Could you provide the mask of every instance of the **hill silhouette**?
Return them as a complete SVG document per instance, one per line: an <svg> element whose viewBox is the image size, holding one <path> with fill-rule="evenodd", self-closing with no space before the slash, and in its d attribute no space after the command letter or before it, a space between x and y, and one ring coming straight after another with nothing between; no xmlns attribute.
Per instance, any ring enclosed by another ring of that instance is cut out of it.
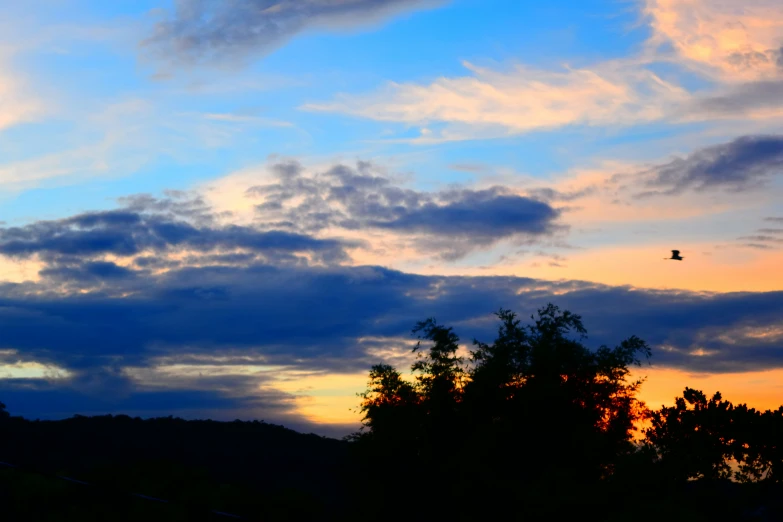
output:
<svg viewBox="0 0 783 522"><path fill-rule="evenodd" d="M240 422L188 421L169 417L143 420L122 415L92 417L77 416L63 421L29 421L13 417L2 424L0 460L19 466L25 471L36 471L70 477L99 486L103 492L133 492L195 507L186 519L191 519L194 513L218 510L232 513L236 511L265 519L281 511L300 517L326 509L336 497L341 466L346 458L347 442L298 433L280 426L258 422ZM32 494L25 509L40 507L40 501ZM91 496L94 488L82 488ZM122 517L123 513L114 513L111 518ZM124 495L109 494L117 500ZM71 488L76 495L80 488ZM9 470L7 476L17 472Z"/></svg>
<svg viewBox="0 0 783 522"><path fill-rule="evenodd" d="M122 415L72 418L59 421L33 421L11 416L0 403L0 460L19 467L0 469L0 505L3 520L209 520L239 516L246 520L480 520L501 517L505 520L583 519L588 520L783 520L783 409L761 412L688 387L672 406L653 410L636 398L644 379L630 380L630 369L647 361L653 354L645 342L634 335L611 348L586 346L587 331L579 316L549 304L525 327L514 312L500 309L497 338L490 344L475 339L469 357L459 357L460 339L454 331L431 318L415 325L417 359L408 377L388 363L372 366L367 387L357 401L365 423L362 430L343 440L303 434L265 422L187 421L172 417L143 420ZM638 423L649 420L650 428L639 434Z"/></svg>

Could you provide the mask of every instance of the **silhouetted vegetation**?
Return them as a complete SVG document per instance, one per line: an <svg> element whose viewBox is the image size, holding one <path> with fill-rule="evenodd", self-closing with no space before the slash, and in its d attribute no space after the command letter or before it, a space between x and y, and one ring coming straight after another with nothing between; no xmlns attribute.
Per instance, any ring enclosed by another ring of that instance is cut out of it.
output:
<svg viewBox="0 0 783 522"><path fill-rule="evenodd" d="M594 520L657 520L663 517L675 520L754 520L752 510L763 507L783 520L783 512L772 504L783 461L783 409L765 413L721 401L719 393L708 403L703 393L687 388L675 407L652 411L636 397L643 380L629 380L630 369L652 355L646 343L634 335L612 348L602 346L592 351L582 343L587 334L579 316L550 305L540 310L530 326L524 326L513 312L500 309L498 337L491 345L474 339L469 361L458 358L459 340L455 332L429 318L414 329L430 347L415 346L420 358L411 368L414 379L406 380L396 368L382 364L373 366L367 391L363 395L364 430L354 438L366 476L374 477L373 485L362 492L369 505L407 505L415 513L441 518L473 520L503 513L505 520L544 520L566 517ZM638 422L648 420L653 425L643 433L637 433ZM728 473L732 458L740 468ZM711 495L720 495L721 502L706 500ZM743 488L729 478L750 484Z"/></svg>
<svg viewBox="0 0 783 522"><path fill-rule="evenodd" d="M262 422L185 421L171 417L145 420L123 416L76 417L61 421L32 421L10 416L0 402L0 460L20 465L22 469L0 469L1 520L218 520L212 510L237 514L251 520L482 520L503 514L503 520L543 520L577 518L581 520L783 520L783 409L761 412L687 387L672 407L651 410L636 398L643 380L630 378L630 371L652 355L645 341L633 336L613 347L587 348L586 331L579 316L549 304L525 327L513 312L500 309L498 335L491 345L474 339L472 351L461 357L460 340L454 331L430 318L414 326L419 339L410 377L388 364L373 365L360 404L365 427L343 441L303 434ZM171 501L164 504L127 495L128 491ZM57 478L65 476L101 486L89 487ZM644 420L651 426L641 433L636 426Z"/></svg>

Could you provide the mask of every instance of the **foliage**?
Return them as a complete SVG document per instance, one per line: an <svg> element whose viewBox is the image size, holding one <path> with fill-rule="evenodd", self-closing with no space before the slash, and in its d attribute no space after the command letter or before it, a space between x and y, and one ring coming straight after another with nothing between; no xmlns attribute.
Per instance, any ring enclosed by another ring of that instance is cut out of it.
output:
<svg viewBox="0 0 783 522"><path fill-rule="evenodd" d="M647 440L658 450L658 455L670 476L679 479L734 479L741 482L752 482L762 480L773 482L783 482L783 406L775 411L760 412L743 404L735 406L716 392L709 401L704 392L686 387L682 397L677 397L673 407L664 407L652 414L652 427L647 430ZM729 462L736 462L736 469L732 470Z"/></svg>
<svg viewBox="0 0 783 522"><path fill-rule="evenodd" d="M635 422L647 416L646 406L634 397L642 381L628 382L629 366L651 355L647 344L633 336L612 349L603 346L593 352L581 343L587 333L579 316L550 305L539 310L533 325L524 328L513 312L502 309L496 314L500 321L497 338L491 345L474 339L475 350L470 353L470 366L458 355L459 337L450 329L430 319L417 324L413 331L421 336L414 350L420 355L412 366L413 382L405 381L399 371L388 365L373 366L367 391L361 395L364 425L378 455L396 444L396 462L404 467L423 466L455 499L469 491L524 487L556 488L568 483L593 483L612 470L618 458L634 451L632 440ZM422 339L431 342L428 352L422 351Z"/></svg>
<svg viewBox="0 0 783 522"><path fill-rule="evenodd" d="M689 493L688 479L779 482L782 473L781 448L783 441L783 409L763 413L723 401L719 393L709 401L702 392L688 388L673 407L652 411L636 397L644 379L630 379L631 366L639 366L652 355L645 341L633 335L612 348L602 346L592 350L583 343L587 333L580 316L551 305L539 309L531 324L523 327L515 312L503 309L495 313L500 323L493 343L474 340L469 362L458 356L459 338L454 331L431 318L417 324L413 331L421 338L414 349L419 357L411 367L412 379L406 379L396 368L382 363L372 368L368 389L361 395L364 427L362 431L362 458L377 465L383 462L384 474L373 474L372 466L365 469L379 487L362 494L376 503L387 502L410 477L410 470L424 470L431 496L431 515L476 517L512 512L520 519L535 520L551 517L553 504L561 516L630 516L620 499L642 503L651 490L662 496L658 518L684 512L682 507L690 504L694 513L713 513L691 504L715 489ZM744 519L741 504L764 501L740 495L735 506L714 512L718 517L732 512L735 519ZM638 424L648 419L652 422L642 441L634 440ZM495 499L470 507L460 501L469 498ZM430 341L429 350L423 350L422 341ZM731 461L739 463L732 472Z"/></svg>

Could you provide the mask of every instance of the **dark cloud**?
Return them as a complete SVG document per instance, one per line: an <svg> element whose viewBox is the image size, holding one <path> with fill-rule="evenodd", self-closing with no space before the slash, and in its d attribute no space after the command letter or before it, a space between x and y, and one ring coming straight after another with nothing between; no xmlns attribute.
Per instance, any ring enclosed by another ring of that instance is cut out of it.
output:
<svg viewBox="0 0 783 522"><path fill-rule="evenodd" d="M296 35L311 28L355 27L389 16L399 11L436 5L442 2L430 0L229 0L179 0L174 11L156 25L153 34L141 44L153 48L159 57L170 61L189 64L200 64L204 63L222 65L269 53Z"/></svg>
<svg viewBox="0 0 783 522"><path fill-rule="evenodd" d="M466 193L462 200L445 205L427 204L411 211L398 211L398 215L388 220L371 221L370 225L382 228L457 236L465 236L492 240L517 234L543 235L552 232L552 221L560 214L546 203L515 195L499 195L489 191Z"/></svg>
<svg viewBox="0 0 783 522"><path fill-rule="evenodd" d="M124 369L153 369L158 363L221 366L257 364L290 366L300 371L363 372L379 360L373 351L382 348L410 349L394 339L412 339L410 331L416 321L433 316L443 323L453 325L466 344L473 338L491 340L497 331L490 313L503 306L519 312L524 318L549 301L584 316L590 346L613 345L635 333L652 345L655 364L693 371L729 372L783 367L783 292L712 294L676 291L652 291L574 281L549 282L519 277L441 277L413 275L377 267L278 267L260 265L187 267L136 278L128 296L105 290L68 294L49 292L46 282L0 285L0 326L4 347L18 351L12 359L51 365L69 370L71 379L41 381L0 379L0 395L15 413L61 416L79 413L185 414L191 417L254 416L265 415L295 425L290 399L271 388L257 388L262 377L236 374L193 376L160 375L152 389ZM123 289L123 278L105 280Z"/></svg>
<svg viewBox="0 0 783 522"><path fill-rule="evenodd" d="M103 292L47 294L44 282L14 293L15 284L0 287L0 325L4 346L18 350L26 359L55 364L71 369L102 368L110 361L115 365L148 365L153 357L187 355L216 356L226 351L233 356L264 357L268 364L290 364L317 370L361 370L371 363L358 339L370 337L406 337L415 321L434 315L443 322L463 322L486 316L503 305L526 314L550 300L585 316L595 342L615 343L622 337L637 333L655 345L670 341L685 350L697 345L705 328L729 330L744 324L780 325L783 293L705 295L686 292L660 292L611 287L576 281L547 282L517 277L434 277L413 275L376 267L275 267L260 265L248 267L190 267L141 278L132 295L122 297ZM717 344L720 354L710 358L696 358L659 353L656 362L687 368L722 371L783 364L783 353L773 352L763 361L747 357L741 344ZM494 324L486 328L461 331L465 338L492 336ZM757 342L749 337L747 347Z"/></svg>
<svg viewBox="0 0 783 522"><path fill-rule="evenodd" d="M783 234L783 228L763 228L758 230L760 233L767 234Z"/></svg>
<svg viewBox="0 0 783 522"><path fill-rule="evenodd" d="M688 190L700 191L721 188L734 191L746 190L761 187L771 176L783 173L783 136L745 136L724 144L701 149L684 158L678 158L668 163L655 167L646 173L650 177L646 184L651 190L635 194L637 198L653 196L678 194Z"/></svg>
<svg viewBox="0 0 783 522"><path fill-rule="evenodd" d="M275 164L270 171L277 177L276 182L247 189L247 196L261 200L256 208L263 221L292 222L302 233L311 233L330 227L349 229L383 229L414 238L419 249L436 252L443 259L458 259L478 247L490 245L500 240L511 239L522 245L543 240L566 228L556 223L561 212L543 201L514 194L503 187L475 190L454 188L437 192L422 192L401 187L371 163L361 161L354 167L337 165L315 176L306 176L303 167L295 162Z"/></svg>
<svg viewBox="0 0 783 522"><path fill-rule="evenodd" d="M45 268L40 271L39 275L57 280L68 282L75 282L79 284L101 282L105 280L112 280L133 278L137 275L136 271L123 267L111 262L101 261L96 261L92 262L87 262L73 266L58 266Z"/></svg>
<svg viewBox="0 0 783 522"><path fill-rule="evenodd" d="M75 414L90 415L123 414L146 418L172 415L187 419L209 419L225 421L239 420L262 420L283 425L305 433L312 432L328 436L340 437L356 430L358 426L324 426L308 421L295 413L294 396L270 388L258 389L258 379L235 375L221 379L200 379L196 384L202 388L189 387L182 389L139 389L135 386L123 388L123 394L112 393L118 379L107 382L99 382L103 377L86 376L62 383L41 379L0 379L0 394L12 414L32 419L52 420L70 417ZM225 393L227 387L240 393Z"/></svg>
<svg viewBox="0 0 783 522"><path fill-rule="evenodd" d="M764 218L765 221L779 223L783 223L783 217L768 217Z"/></svg>
<svg viewBox="0 0 783 522"><path fill-rule="evenodd" d="M281 230L261 230L253 227L232 225L221 226L214 223L214 216L197 202L175 202L144 197L126 198L127 208L111 211L86 213L60 220L36 222L22 227L0 228L0 255L26 257L37 255L54 266L45 269L42 275L80 280L131 277L134 273L114 263L96 259L104 255L134 256L151 252L159 255L173 250L184 249L204 253L238 249L247 250L276 262L302 260L301 254L311 255L317 261L331 263L347 260L344 248L348 243L333 239L318 239L309 235ZM136 260L136 266L152 268L172 265L169 261L146 256ZM233 259L238 262L242 260L240 256ZM95 262L84 263L87 258ZM185 217L194 218L190 222Z"/></svg>

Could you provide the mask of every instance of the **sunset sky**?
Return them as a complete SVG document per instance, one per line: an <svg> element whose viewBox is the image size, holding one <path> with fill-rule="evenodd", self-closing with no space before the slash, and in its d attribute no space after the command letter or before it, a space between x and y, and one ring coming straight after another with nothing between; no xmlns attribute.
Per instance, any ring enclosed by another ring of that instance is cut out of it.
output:
<svg viewBox="0 0 783 522"><path fill-rule="evenodd" d="M548 301L583 316L590 347L613 346L635 334L652 346L652 364L636 371L648 377L641 394L651 407L671 403L686 385L765 409L783 404L783 2L776 0L253 0L33 0L0 3L0 397L13 415L46 419L110 413L228 420L257 419L337 437L359 428L356 393L364 390L370 365L384 361L409 369L415 322L430 317L455 328L468 350L474 337L489 343L497 330L493 311L509 307L526 319ZM685 261L662 260L678 248Z"/></svg>

